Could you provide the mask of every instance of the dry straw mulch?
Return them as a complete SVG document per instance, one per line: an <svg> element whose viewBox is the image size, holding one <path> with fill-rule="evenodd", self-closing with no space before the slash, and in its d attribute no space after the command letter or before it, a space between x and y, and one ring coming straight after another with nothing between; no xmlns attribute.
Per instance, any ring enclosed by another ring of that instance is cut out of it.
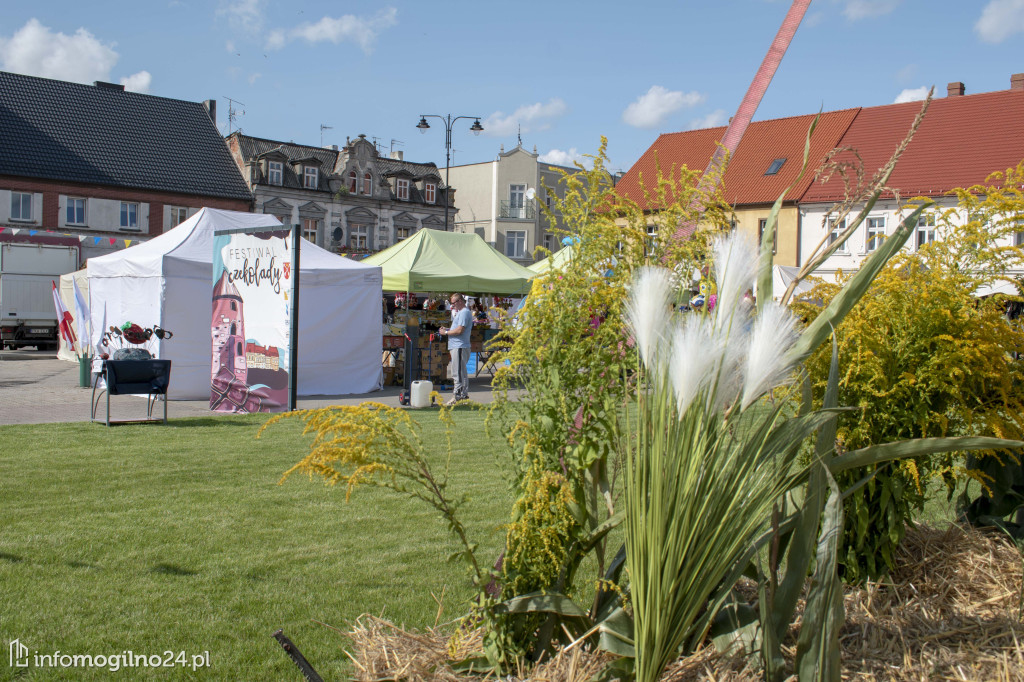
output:
<svg viewBox="0 0 1024 682"><path fill-rule="evenodd" d="M899 567L889 581L848 589L845 596L846 622L841 637L844 679L859 681L895 681L966 680L990 682L1024 680L1024 625L1021 618L1021 557L1015 547L1001 536L953 526L943 530L921 527L909 531L899 551ZM450 634L435 628L424 633L409 632L385 621L367 616L360 619L351 633L356 679L363 681L390 680L453 682L479 681L481 677L454 673L446 664L450 655L457 659L479 649L479 632L453 644ZM704 680L745 682L763 679L759 670L748 660L722 658L710 647L674 663L663 676L665 682ZM608 662L608 657L574 648L528 672L507 679L541 682L585 682ZM791 661L796 649L794 645L783 648Z"/></svg>

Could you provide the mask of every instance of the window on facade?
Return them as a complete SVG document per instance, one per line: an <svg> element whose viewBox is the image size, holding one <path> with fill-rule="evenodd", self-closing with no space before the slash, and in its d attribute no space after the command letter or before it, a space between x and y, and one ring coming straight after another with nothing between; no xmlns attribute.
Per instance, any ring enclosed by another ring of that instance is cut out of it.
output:
<svg viewBox="0 0 1024 682"><path fill-rule="evenodd" d="M66 201L66 216L65 223L68 225L86 225L86 199L82 198L76 198L68 197Z"/></svg>
<svg viewBox="0 0 1024 682"><path fill-rule="evenodd" d="M436 202L436 184L428 181L425 185L425 199L426 203L433 204Z"/></svg>
<svg viewBox="0 0 1024 682"><path fill-rule="evenodd" d="M185 207L170 207L170 226L175 227L188 219L188 209Z"/></svg>
<svg viewBox="0 0 1024 682"><path fill-rule="evenodd" d="M396 184L396 188L397 198L400 200L409 200L409 192L410 184L408 179L398 178Z"/></svg>
<svg viewBox="0 0 1024 682"><path fill-rule="evenodd" d="M515 231L506 231L506 255L510 258L525 258L526 236L526 232L517 230Z"/></svg>
<svg viewBox="0 0 1024 682"><path fill-rule="evenodd" d="M22 221L30 221L33 219L32 214L32 200L33 196L31 193L11 192L11 220Z"/></svg>
<svg viewBox="0 0 1024 682"><path fill-rule="evenodd" d="M777 174L784 164L788 158L779 158L773 160L764 174L765 176Z"/></svg>
<svg viewBox="0 0 1024 682"><path fill-rule="evenodd" d="M934 241L935 237L935 213L922 213L918 218L916 237L916 249L920 249L925 245Z"/></svg>
<svg viewBox="0 0 1024 682"><path fill-rule="evenodd" d="M362 193L366 195L372 195L372 181L371 174L366 172L363 177L363 182Z"/></svg>
<svg viewBox="0 0 1024 682"><path fill-rule="evenodd" d="M846 228L846 219L838 220L830 217L828 220L829 231L829 246L839 240ZM848 242L844 242L836 251L838 253L846 253L848 250L847 246Z"/></svg>
<svg viewBox="0 0 1024 682"><path fill-rule="evenodd" d="M318 171L317 167L307 166L304 169L304 188L309 189L317 189L318 185Z"/></svg>
<svg viewBox="0 0 1024 682"><path fill-rule="evenodd" d="M130 202L121 202L120 209L120 227L123 229L138 229L138 212L139 204Z"/></svg>
<svg viewBox="0 0 1024 682"><path fill-rule="evenodd" d="M878 248L885 236L885 218L881 217L869 218L867 220L867 251L872 252Z"/></svg>
<svg viewBox="0 0 1024 682"><path fill-rule="evenodd" d="M283 163L281 162L270 161L268 164L268 179L270 184L279 186L283 185Z"/></svg>
<svg viewBox="0 0 1024 682"><path fill-rule="evenodd" d="M411 233L411 228L407 225L396 225L395 232L396 230L396 241L401 241L408 238Z"/></svg>
<svg viewBox="0 0 1024 682"><path fill-rule="evenodd" d="M352 249L365 250L369 250L369 243L368 239L369 231L369 226L365 225L354 225L350 227L349 236L349 247Z"/></svg>
<svg viewBox="0 0 1024 682"><path fill-rule="evenodd" d="M1020 229L1014 233L1014 246L1019 247L1024 247L1024 229ZM1017 227L1024 228L1024 223L1019 222Z"/></svg>
<svg viewBox="0 0 1024 682"><path fill-rule="evenodd" d="M767 219L758 219L758 247L761 243L763 238L764 231L767 227ZM778 231L777 226L773 233L772 250L772 254L777 254Z"/></svg>
<svg viewBox="0 0 1024 682"><path fill-rule="evenodd" d="M551 234L545 234L543 238L543 242L545 247L550 251L555 252L555 236Z"/></svg>
<svg viewBox="0 0 1024 682"><path fill-rule="evenodd" d="M354 170L349 172L348 179L348 191L353 194L355 194L357 190L357 174Z"/></svg>
<svg viewBox="0 0 1024 682"><path fill-rule="evenodd" d="M302 220L302 237L316 245L318 236L318 219L309 219L307 218Z"/></svg>
<svg viewBox="0 0 1024 682"><path fill-rule="evenodd" d="M509 191L509 218L521 218L525 217L525 204L526 184L511 184Z"/></svg>

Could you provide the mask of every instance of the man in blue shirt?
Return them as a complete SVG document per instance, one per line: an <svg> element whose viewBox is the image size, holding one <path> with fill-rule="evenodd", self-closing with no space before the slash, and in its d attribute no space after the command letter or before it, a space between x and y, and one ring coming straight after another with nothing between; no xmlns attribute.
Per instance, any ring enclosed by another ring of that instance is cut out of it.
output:
<svg viewBox="0 0 1024 682"><path fill-rule="evenodd" d="M460 400L468 399L468 376L467 367L470 351L470 339L472 328L472 314L466 306L465 299L462 294L456 293L451 295L450 300L452 308L452 324L451 328L442 327L439 331L448 337L448 347L452 360L452 373L454 381L454 395L446 404L451 405Z"/></svg>

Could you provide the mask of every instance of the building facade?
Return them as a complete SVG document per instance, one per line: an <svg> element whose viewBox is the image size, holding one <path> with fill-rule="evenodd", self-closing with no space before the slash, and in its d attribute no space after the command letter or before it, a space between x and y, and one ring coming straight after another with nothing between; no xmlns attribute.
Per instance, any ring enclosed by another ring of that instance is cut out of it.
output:
<svg viewBox="0 0 1024 682"><path fill-rule="evenodd" d="M507 152L502 148L494 161L450 167L451 183L459 189L456 201L458 212L454 222L455 232L476 233L506 256L522 264L533 263L535 249L540 245L554 252L561 248L559 231L565 228L557 209L557 199L564 198L565 185L563 173L581 173L580 169L557 166L540 161L536 149L530 153L519 145ZM553 211L552 219L548 218L542 206Z"/></svg>
<svg viewBox="0 0 1024 682"><path fill-rule="evenodd" d="M39 241L74 238L81 244L81 260L162 234L205 206L238 211L250 211L252 198L216 127L216 101L198 103L127 92L122 85L97 82L93 86L0 72L0 228L0 239Z"/></svg>
<svg viewBox="0 0 1024 682"><path fill-rule="evenodd" d="M274 215L286 225L300 224L304 235L309 241L335 252L356 255L376 252L403 240L419 229L444 229L444 187L436 164L406 162L398 151L390 158L381 156L374 144L363 135L348 141L344 148L307 146L253 137L237 132L227 136L228 149L254 196L255 211Z"/></svg>
<svg viewBox="0 0 1024 682"><path fill-rule="evenodd" d="M928 197L935 205L924 213L903 250L914 251L942 235L936 230L938 213L957 207L957 199L950 190L983 185L990 173L1016 166L1024 157L1024 73L1011 76L1009 90L967 95L963 82L949 82L945 97L934 98L918 130L897 163L879 200L874 204L855 233L825 260L815 274L832 280L838 271L854 272L903 221L917 197ZM836 156L837 163L862 163L867 177L885 165L908 132L921 108L921 101L862 108L838 145L846 150ZM839 176L811 184L801 198L799 206L803 229L800 249L807 261L818 248L833 243L864 207L863 203L854 205L845 219L836 208L845 197L846 187ZM1024 246L1024 215L1019 233L1002 241L1001 246ZM955 209L950 222L962 225L972 219L963 209ZM1020 277L1024 272L1007 272L1010 277Z"/></svg>

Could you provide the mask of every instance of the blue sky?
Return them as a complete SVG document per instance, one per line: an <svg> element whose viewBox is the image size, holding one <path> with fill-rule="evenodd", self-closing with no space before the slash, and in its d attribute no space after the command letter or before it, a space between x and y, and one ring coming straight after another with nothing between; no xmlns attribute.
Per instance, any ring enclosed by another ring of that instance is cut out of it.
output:
<svg viewBox="0 0 1024 682"><path fill-rule="evenodd" d="M361 133L404 152L406 160L444 164L444 130L435 119L425 135L415 129L420 114L479 115L486 132L475 138L469 131L472 120L455 123L453 165L485 161L516 144L519 128L524 146L556 164L596 151L601 134L609 137L610 168L627 170L661 133L724 124L737 107L789 7L789 0L677 0L657 2L434 2L274 2L270 0L188 0L61 2L5 3L0 8L0 66L3 70L88 83L97 80L124 82L128 88L155 95L196 101L217 98L220 127L228 133L228 97L240 102L233 126L251 135L306 144L340 144ZM1024 0L814 0L754 119L758 120L917 98L932 84L942 96L949 81L964 81L968 94L1009 88L1010 74L1024 71Z"/></svg>

